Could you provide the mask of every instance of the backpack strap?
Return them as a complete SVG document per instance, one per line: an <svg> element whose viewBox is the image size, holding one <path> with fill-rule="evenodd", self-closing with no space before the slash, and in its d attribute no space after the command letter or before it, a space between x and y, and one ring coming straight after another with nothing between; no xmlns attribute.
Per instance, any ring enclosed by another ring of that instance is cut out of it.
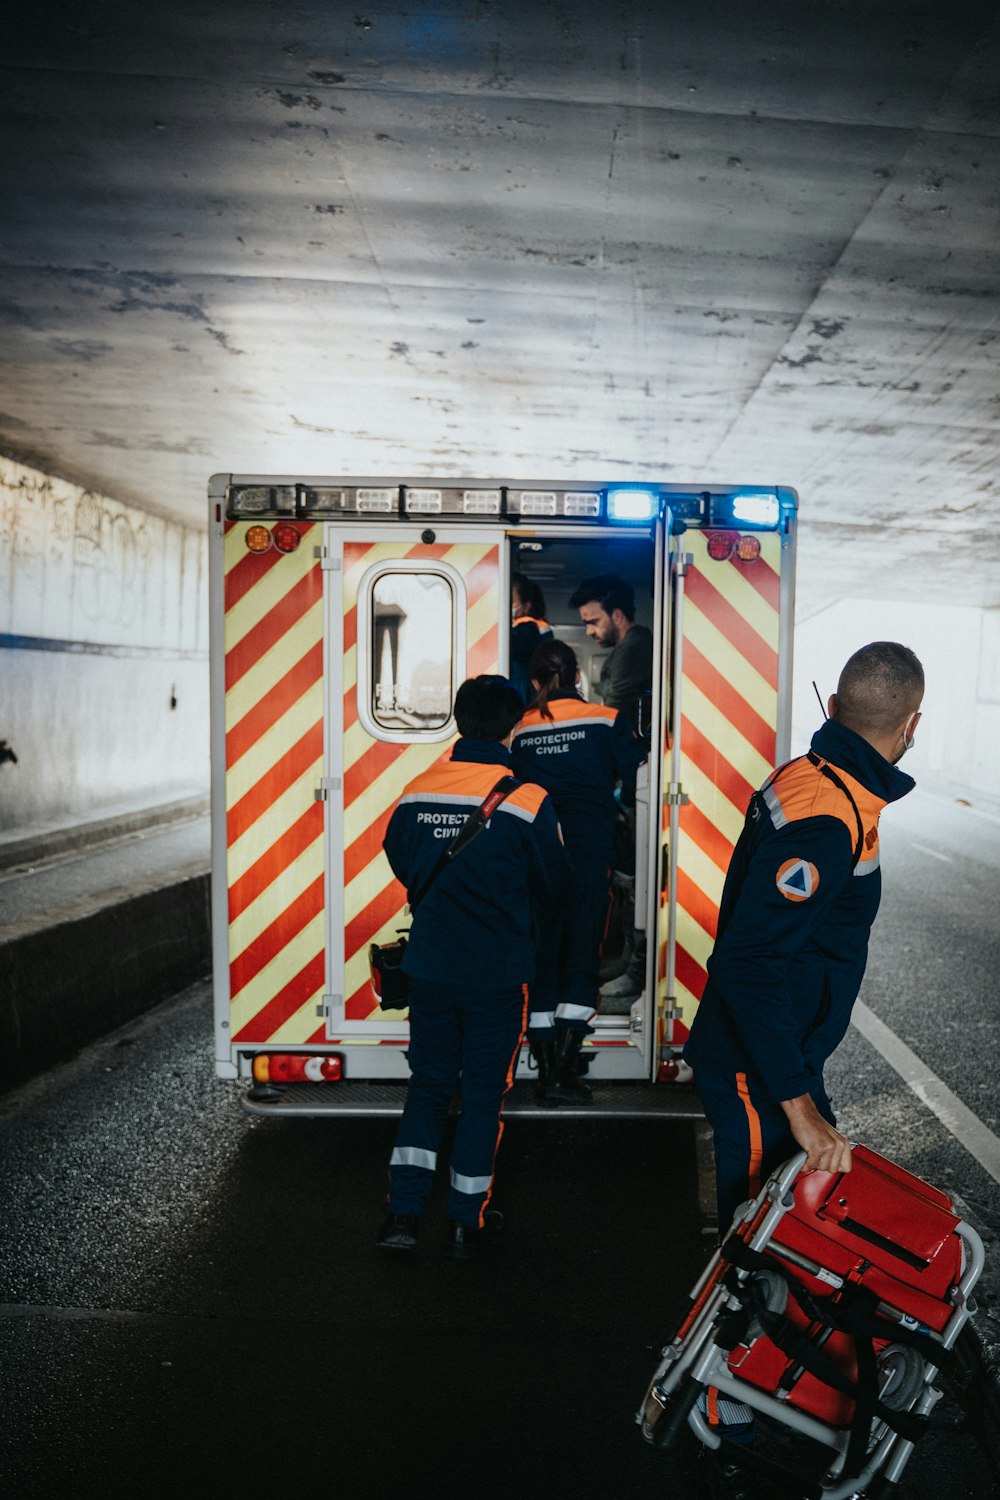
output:
<svg viewBox="0 0 1000 1500"><path fill-rule="evenodd" d="M857 824L857 838L854 849L852 864L852 870L856 868L864 849L864 831L861 816L854 797L846 784L830 765L810 749L807 753L807 758L814 767L840 790L848 798L854 813Z"/></svg>
<svg viewBox="0 0 1000 1500"><path fill-rule="evenodd" d="M426 896L433 884L449 863L465 848L470 844L487 825L492 815L503 801L516 789L519 783L514 776L506 776L499 779L481 804L469 817L455 840L442 853L430 874L409 902L411 914L415 912L418 905Z"/></svg>

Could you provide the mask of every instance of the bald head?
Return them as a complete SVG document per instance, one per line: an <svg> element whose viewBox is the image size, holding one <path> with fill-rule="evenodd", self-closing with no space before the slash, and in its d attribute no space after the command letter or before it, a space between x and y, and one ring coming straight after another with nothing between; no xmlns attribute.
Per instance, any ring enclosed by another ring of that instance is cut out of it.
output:
<svg viewBox="0 0 1000 1500"><path fill-rule="evenodd" d="M869 644L853 654L842 669L837 688L833 718L874 744L896 735L909 718L919 710L924 690L924 675L922 665L912 650L898 643L881 641Z"/></svg>

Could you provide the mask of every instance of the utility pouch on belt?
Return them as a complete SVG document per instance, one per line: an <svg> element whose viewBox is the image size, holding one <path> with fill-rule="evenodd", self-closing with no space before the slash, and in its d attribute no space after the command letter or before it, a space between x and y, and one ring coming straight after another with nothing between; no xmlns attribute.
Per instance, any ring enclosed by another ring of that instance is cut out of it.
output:
<svg viewBox="0 0 1000 1500"><path fill-rule="evenodd" d="M407 976L403 973L401 965L406 951L406 936L401 934L397 941L381 945L372 943L369 948L369 961L372 990L381 1009L402 1009L406 1007L408 998Z"/></svg>
<svg viewBox="0 0 1000 1500"><path fill-rule="evenodd" d="M408 1002L408 980L401 967L406 951L406 936L401 934L395 942L380 945L373 942L368 949L372 989L381 1009L405 1009ZM514 777L505 776L496 783L482 803L470 816L453 844L444 851L428 878L410 900L410 911L414 912L444 868L487 826L489 819L500 803L519 785Z"/></svg>

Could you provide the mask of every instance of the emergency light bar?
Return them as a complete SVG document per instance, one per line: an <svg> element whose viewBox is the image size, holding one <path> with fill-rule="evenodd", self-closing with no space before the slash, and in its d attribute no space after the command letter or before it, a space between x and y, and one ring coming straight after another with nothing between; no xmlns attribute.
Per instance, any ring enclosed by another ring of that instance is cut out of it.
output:
<svg viewBox="0 0 1000 1500"><path fill-rule="evenodd" d="M784 516L795 511L793 492L753 487L720 487L700 491L667 484L625 484L588 486L480 484L456 481L434 483L386 483L375 480L284 480L269 483L266 479L248 475L242 482L232 475L226 487L227 514L231 519L262 520L382 519L386 521L439 517L518 522L546 521L649 527L666 511L675 529L691 526L720 530L777 530Z"/></svg>

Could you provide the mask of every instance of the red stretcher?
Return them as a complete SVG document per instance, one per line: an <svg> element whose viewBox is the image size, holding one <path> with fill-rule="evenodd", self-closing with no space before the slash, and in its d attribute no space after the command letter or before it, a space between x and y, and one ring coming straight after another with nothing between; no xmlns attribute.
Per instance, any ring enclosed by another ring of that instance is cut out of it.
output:
<svg viewBox="0 0 1000 1500"><path fill-rule="evenodd" d="M934 1384L975 1304L970 1296L984 1264L980 1236L957 1216L947 1196L863 1145L854 1147L850 1174L803 1173L804 1151L774 1172L756 1199L739 1209L726 1237L691 1293L691 1305L657 1368L637 1417L646 1440L665 1449L688 1427L704 1445L763 1473L808 1500L889 1500L942 1392ZM762 1417L759 1427L788 1436L780 1461L725 1439L725 1429L710 1420L718 1398L741 1403ZM808 1474L788 1467L788 1452L811 1457Z"/></svg>

